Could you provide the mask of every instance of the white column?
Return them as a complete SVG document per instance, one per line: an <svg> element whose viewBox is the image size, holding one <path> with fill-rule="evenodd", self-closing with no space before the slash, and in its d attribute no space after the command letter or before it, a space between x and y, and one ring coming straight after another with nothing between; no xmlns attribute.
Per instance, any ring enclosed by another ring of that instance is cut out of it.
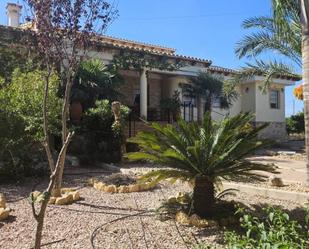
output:
<svg viewBox="0 0 309 249"><path fill-rule="evenodd" d="M140 80L140 117L146 120L147 120L147 76L146 69L144 69L141 71Z"/></svg>

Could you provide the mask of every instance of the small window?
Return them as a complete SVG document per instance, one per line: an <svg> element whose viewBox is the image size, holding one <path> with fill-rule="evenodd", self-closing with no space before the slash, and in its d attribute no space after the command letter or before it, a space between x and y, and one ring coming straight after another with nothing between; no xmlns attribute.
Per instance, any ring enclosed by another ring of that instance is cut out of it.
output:
<svg viewBox="0 0 309 249"><path fill-rule="evenodd" d="M270 108L275 109L279 109L280 107L280 92L277 90L271 90L270 93Z"/></svg>

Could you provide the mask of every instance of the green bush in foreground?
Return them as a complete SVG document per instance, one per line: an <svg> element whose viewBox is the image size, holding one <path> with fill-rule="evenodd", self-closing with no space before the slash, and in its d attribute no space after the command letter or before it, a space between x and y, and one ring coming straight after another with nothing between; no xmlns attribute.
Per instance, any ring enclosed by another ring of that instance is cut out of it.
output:
<svg viewBox="0 0 309 249"><path fill-rule="evenodd" d="M236 234L236 232L225 232L225 238L229 249L251 248L258 249L302 249L309 248L309 232L308 228L309 214L309 208L307 208L307 214L305 218L305 225L303 226L296 221L290 219L288 214L277 208L269 207L265 209L266 217L262 218L258 218L248 214L243 214L243 217L241 221L241 227L245 230L245 234L241 235Z"/></svg>
<svg viewBox="0 0 309 249"><path fill-rule="evenodd" d="M240 234L233 231L229 231L225 232L225 236L226 248L231 249L305 249L309 249L309 204L306 210L306 214L304 218L304 225L302 225L298 222L290 219L289 215L278 208L270 207L264 209L265 214L261 219L250 214L247 214L240 208L237 213L242 215L241 222L241 226L244 230L244 233ZM214 248L206 244L202 243L195 246L194 249L209 249Z"/></svg>

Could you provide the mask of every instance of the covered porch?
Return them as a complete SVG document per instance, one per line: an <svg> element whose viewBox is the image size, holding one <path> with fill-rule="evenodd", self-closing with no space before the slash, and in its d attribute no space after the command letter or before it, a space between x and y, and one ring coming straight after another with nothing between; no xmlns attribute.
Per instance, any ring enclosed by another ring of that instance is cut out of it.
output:
<svg viewBox="0 0 309 249"><path fill-rule="evenodd" d="M195 99L189 98L183 95L180 85L182 83L188 83L188 76L184 75L179 75L167 72L147 70L145 69L140 71L133 71L129 70L123 71L121 73L124 79L124 83L120 89L122 96L121 102L130 107L132 111L131 118L137 121L160 121L170 123L175 121L175 115L164 108L162 109L161 100L165 99L172 98L176 90L180 93L181 111L178 115L181 115L186 121L195 121L198 119L197 108Z"/></svg>

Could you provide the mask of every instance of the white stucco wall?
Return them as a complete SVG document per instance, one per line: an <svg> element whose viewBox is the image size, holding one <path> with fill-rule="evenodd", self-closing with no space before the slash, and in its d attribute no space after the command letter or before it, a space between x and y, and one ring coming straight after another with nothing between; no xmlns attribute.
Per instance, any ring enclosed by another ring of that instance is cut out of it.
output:
<svg viewBox="0 0 309 249"><path fill-rule="evenodd" d="M250 112L255 113L256 111L256 88L255 83L250 83L246 84L242 84L241 87L241 111L244 112Z"/></svg>
<svg viewBox="0 0 309 249"><path fill-rule="evenodd" d="M282 85L276 84L272 84L270 88L273 89L279 90L280 95L279 100L279 108L277 109L270 108L270 91L268 91L264 94L260 89L260 86L262 86L262 82L258 82L255 84L256 90L256 122L285 122L285 97L284 86Z"/></svg>

